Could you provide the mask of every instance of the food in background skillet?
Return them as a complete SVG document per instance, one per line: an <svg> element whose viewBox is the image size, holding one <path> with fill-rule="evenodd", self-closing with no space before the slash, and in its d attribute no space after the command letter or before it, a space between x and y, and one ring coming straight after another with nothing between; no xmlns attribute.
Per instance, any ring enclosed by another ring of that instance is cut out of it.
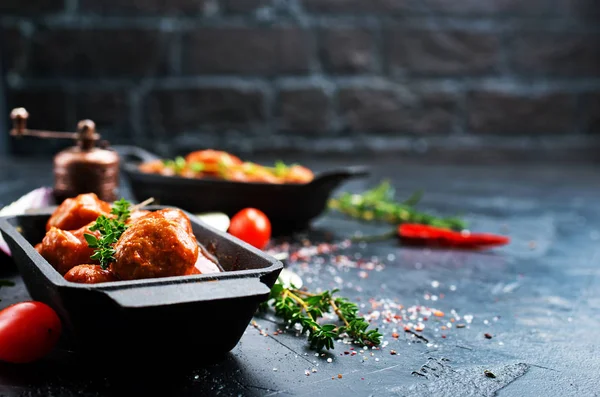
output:
<svg viewBox="0 0 600 397"><path fill-rule="evenodd" d="M158 174L166 176L177 176L189 178L201 178L210 177L239 182L251 182L281 184L300 184L309 183L314 179L314 175L310 169L299 165L288 166L281 162L277 162L273 167L269 167L250 162L243 162L237 157L223 151L207 150L193 152L184 157L178 157L173 160L158 160L142 163L139 167L140 172Z"/></svg>
<svg viewBox="0 0 600 397"><path fill-rule="evenodd" d="M153 212L131 208L127 201L121 200L114 203L113 207L109 204L89 195L81 195L59 206L51 218L61 218L69 221L60 223L71 227L80 224L86 217L91 207L99 208L99 214L95 220L74 230L64 230L54 226L50 227L41 243L36 245L36 249L67 281L83 283L95 283L112 281L199 274L206 272L214 272L217 268L216 264L197 242L189 219L183 211L171 207ZM73 205L84 201L87 205Z"/></svg>

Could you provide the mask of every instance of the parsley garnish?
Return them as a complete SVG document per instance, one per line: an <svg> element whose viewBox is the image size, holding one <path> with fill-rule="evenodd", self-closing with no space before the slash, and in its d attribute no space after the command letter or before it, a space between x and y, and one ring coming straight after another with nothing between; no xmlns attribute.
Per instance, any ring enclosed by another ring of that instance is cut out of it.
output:
<svg viewBox="0 0 600 397"><path fill-rule="evenodd" d="M113 246L118 240L122 234L127 228L126 222L130 215L130 204L127 200L123 199L115 202L110 213L117 216L117 218L110 218L104 215L100 215L95 222L90 228L91 231L100 231L100 237L98 238L92 234L84 233L84 237L89 247L95 249L93 255L89 258L99 261L102 268L107 269L110 263L116 261L114 256L116 252Z"/></svg>

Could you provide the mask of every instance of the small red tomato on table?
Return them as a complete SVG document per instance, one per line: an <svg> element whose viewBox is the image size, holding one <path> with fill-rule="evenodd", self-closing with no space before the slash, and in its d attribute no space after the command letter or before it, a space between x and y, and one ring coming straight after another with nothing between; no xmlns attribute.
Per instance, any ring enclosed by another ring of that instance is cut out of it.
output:
<svg viewBox="0 0 600 397"><path fill-rule="evenodd" d="M245 208L232 217L228 231L230 234L259 249L264 249L267 245L271 237L271 224L267 216L260 210L253 208Z"/></svg>
<svg viewBox="0 0 600 397"><path fill-rule="evenodd" d="M48 354L58 342L62 329L61 321L53 309L41 302L29 301L15 304L7 307L0 312L0 361L15 363L29 363L37 360Z"/></svg>

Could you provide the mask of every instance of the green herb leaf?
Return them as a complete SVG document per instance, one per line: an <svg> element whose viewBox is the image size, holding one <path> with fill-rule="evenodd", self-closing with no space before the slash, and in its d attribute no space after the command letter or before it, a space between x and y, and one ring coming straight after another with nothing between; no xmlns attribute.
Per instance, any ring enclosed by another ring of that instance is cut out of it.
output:
<svg viewBox="0 0 600 397"><path fill-rule="evenodd" d="M119 199L121 200L116 201L113 203L113 207L111 211L111 214L117 215L117 219L121 222L124 222L129 218L130 214L130 209L131 205L128 201L123 198Z"/></svg>
<svg viewBox="0 0 600 397"><path fill-rule="evenodd" d="M201 172L205 170L205 163L195 162L194 163L190 163L189 167L192 171L197 173Z"/></svg>
<svg viewBox="0 0 600 397"><path fill-rule="evenodd" d="M168 168L171 168L176 174L180 174L186 167L187 163L184 157L179 156L174 159L175 160L167 159L162 160L163 164Z"/></svg>
<svg viewBox="0 0 600 397"><path fill-rule="evenodd" d="M90 259L99 261L104 270L115 260L114 256L116 252L113 246L117 242L121 235L128 227L125 223L130 216L130 211L131 205L127 200L123 199L115 202L110 213L117 216L117 218L109 218L104 215L100 215L95 222L90 228L91 231L99 231L100 238L84 232L84 237L89 247L95 249Z"/></svg>
<svg viewBox="0 0 600 397"><path fill-rule="evenodd" d="M97 248L98 246L99 241L98 240L95 236L90 234L84 233L84 237L89 247L93 248Z"/></svg>

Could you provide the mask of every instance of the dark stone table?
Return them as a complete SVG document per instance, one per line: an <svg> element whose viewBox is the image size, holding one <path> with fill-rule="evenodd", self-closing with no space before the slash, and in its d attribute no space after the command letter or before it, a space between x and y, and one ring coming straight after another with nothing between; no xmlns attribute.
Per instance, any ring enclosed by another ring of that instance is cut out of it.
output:
<svg viewBox="0 0 600 397"><path fill-rule="evenodd" d="M0 396L191 395L245 396L249 395L480 396L591 396L600 394L600 343L596 335L600 327L600 176L597 165L500 164L483 166L431 165L374 157L369 160L336 158L327 160L303 159L306 164L320 170L342 163L366 163L372 165L372 177L347 183L343 188L359 192L387 177L395 184L399 197L405 197L420 188L426 192L420 208L450 215L461 213L470 221L473 230L508 233L513 243L504 248L486 252L473 252L408 248L393 240L354 245L334 253L350 258L345 264L332 265L325 254L325 260L313 259L309 264L291 263L287 266L300 273L310 289L339 287L342 294L364 304L363 312L397 312L418 305L443 311L444 317L429 316L419 338L393 324L374 321L384 333L385 348L360 352L361 347L337 343L334 350L318 356L306 348L305 338L296 336L294 330L273 336L282 325L271 315L256 317L256 326L250 325L241 341L228 356L206 364L203 356L194 370L167 371L173 363L159 363L158 370L165 369L163 377L127 371L120 376L108 370L110 363L94 366L83 365L66 352L56 352L44 361L28 366L0 365ZM21 160L17 164L5 158L0 161L0 204L8 203L35 187L52 183L47 161ZM330 213L316 220L306 237L316 244L327 236L338 242L358 231L371 235L387 230L384 226L366 225ZM28 294L6 258L0 276L16 280L17 287L0 289L1 306L26 299ZM213 326L218 333L218 325L201 318L189 322ZM484 370L492 371L496 378L485 377Z"/></svg>

